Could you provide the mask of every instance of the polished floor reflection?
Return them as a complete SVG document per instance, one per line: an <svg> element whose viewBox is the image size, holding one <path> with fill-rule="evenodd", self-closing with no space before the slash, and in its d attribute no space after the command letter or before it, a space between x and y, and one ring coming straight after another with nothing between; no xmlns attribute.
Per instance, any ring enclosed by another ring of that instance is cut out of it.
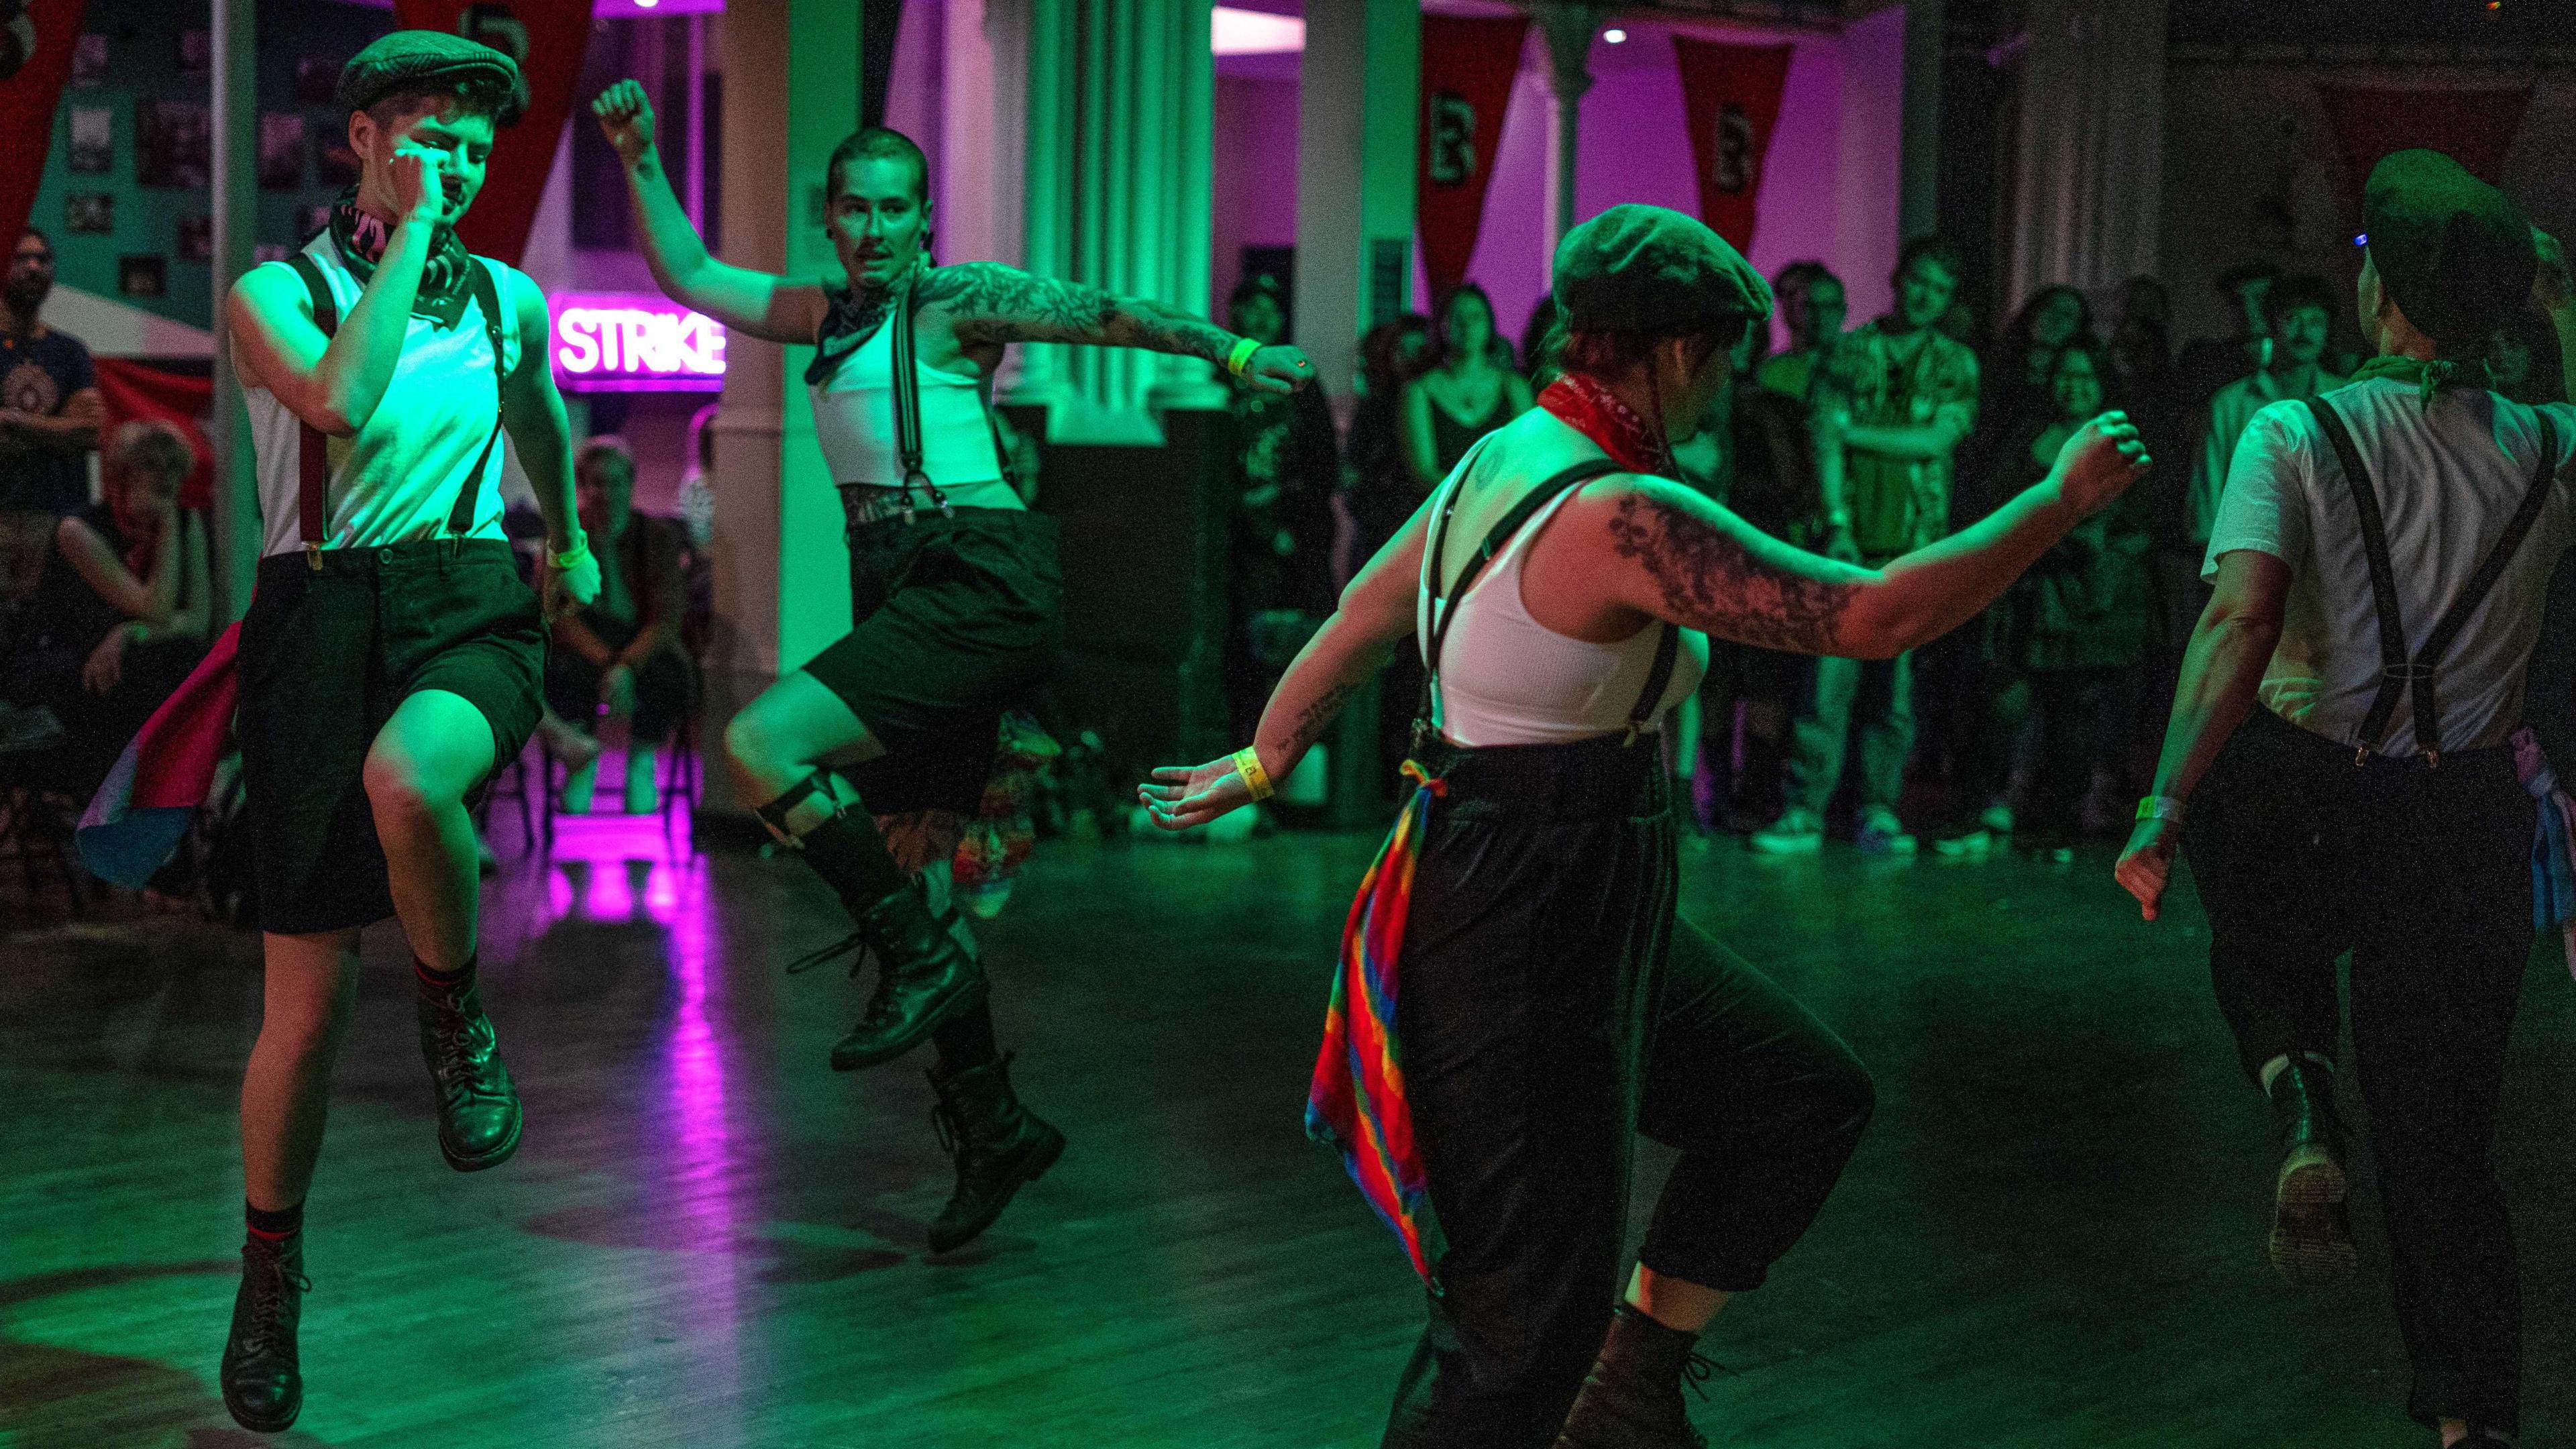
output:
<svg viewBox="0 0 2576 1449"><path fill-rule="evenodd" d="M692 850L652 820L564 819L549 856L512 853L487 897L485 991L530 1113L522 1152L499 1172L460 1177L439 1162L394 932L377 932L309 1221L308 1409L288 1445L885 1447L1371 1445L1419 1310L1399 1253L1299 1122L1331 947L1371 840L1297 834L1235 847L1050 843L987 938L1022 1091L1074 1138L1066 1159L980 1243L941 1259L920 1242L949 1185L917 1061L854 1078L823 1065L861 1000L857 984L779 967L842 930L825 891L787 862ZM1879 1072L1882 1111L1840 1193L1770 1286L1729 1310L1707 1345L1727 1365L1697 1417L1718 1446L2407 1446L2429 1442L2395 1417L2405 1389L2365 1163L2363 1279L2321 1296L2278 1285L2261 1261L2266 1127L2209 1003L2195 909L2145 927L2107 881L2107 863L1760 861L1722 844L1689 857L1683 908L1804 996ZM212 1384L240 1237L234 1096L259 1009L254 940L112 909L87 925L35 922L12 896L0 964L0 1449L204 1449L261 1442L230 1427ZM2525 1254L2531 1444L2575 1435L2576 1003L2554 945L2535 955L2509 1083L2502 1160Z"/></svg>

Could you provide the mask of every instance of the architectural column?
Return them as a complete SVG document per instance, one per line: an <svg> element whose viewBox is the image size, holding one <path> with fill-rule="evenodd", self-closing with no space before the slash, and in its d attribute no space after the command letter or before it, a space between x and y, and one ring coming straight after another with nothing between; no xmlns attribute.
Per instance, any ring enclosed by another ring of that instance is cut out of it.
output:
<svg viewBox="0 0 2576 1449"><path fill-rule="evenodd" d="M212 561L218 617L237 618L246 610L263 542L253 453L239 378L233 370L225 303L231 283L252 266L257 237L256 149L258 130L255 0L212 0L210 41L213 54L211 176L213 391L208 441L214 458Z"/></svg>
<svg viewBox="0 0 2576 1449"><path fill-rule="evenodd" d="M998 92L1018 78L1023 101L1023 253L1028 270L1159 301L1199 314L1208 311L1213 68L1209 0L1097 0L1081 8L1044 0L988 0L986 11ZM1151 409L1221 407L1227 395L1206 362L1127 350L1028 345L1007 402L1048 408L1048 439L1058 443L1159 444L1163 436Z"/></svg>
<svg viewBox="0 0 2576 1449"><path fill-rule="evenodd" d="M1552 270L1555 248L1575 222L1580 99L1593 82L1588 70L1588 54L1606 7L1576 0L1540 0L1531 7L1548 45L1551 67L1552 120L1548 190L1547 264Z"/></svg>
<svg viewBox="0 0 2576 1449"><path fill-rule="evenodd" d="M1351 0L1310 6L1299 73L1299 139L1296 212L1295 336L1317 367L1320 381L1337 405L1352 399L1357 340L1372 326L1409 310L1420 98L1420 9L1418 0Z"/></svg>
<svg viewBox="0 0 2576 1449"><path fill-rule="evenodd" d="M715 628L708 663L703 738L712 744L735 709L783 673L797 668L848 629L849 593L839 500L816 445L802 374L812 355L810 346L782 346L735 332L727 336L727 371L715 432L716 512L712 542ZM833 148L859 124L860 8L843 0L729 0L720 24L719 47L725 76L721 213L725 261L763 271L804 278L825 274L839 265L825 233L826 163ZM712 769L707 777L708 810L740 814L752 803L732 799L724 771Z"/></svg>

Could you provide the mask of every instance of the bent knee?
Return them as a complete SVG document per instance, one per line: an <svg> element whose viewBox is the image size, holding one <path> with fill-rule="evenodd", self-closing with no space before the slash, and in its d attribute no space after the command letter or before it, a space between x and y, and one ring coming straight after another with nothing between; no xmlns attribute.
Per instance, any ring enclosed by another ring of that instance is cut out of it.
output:
<svg viewBox="0 0 2576 1449"><path fill-rule="evenodd" d="M444 809L461 806L465 790L441 782L421 762L399 752L380 749L370 752L363 767L362 782L372 808L380 816L418 816L436 813Z"/></svg>

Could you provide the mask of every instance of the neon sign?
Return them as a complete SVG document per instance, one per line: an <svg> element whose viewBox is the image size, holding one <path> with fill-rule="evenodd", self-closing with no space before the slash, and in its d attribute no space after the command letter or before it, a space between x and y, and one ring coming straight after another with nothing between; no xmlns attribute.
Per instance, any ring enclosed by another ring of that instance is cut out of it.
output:
<svg viewBox="0 0 2576 1449"><path fill-rule="evenodd" d="M570 392L625 391L720 391L725 365L726 330L716 322L653 293L569 293L555 298L550 362L559 387Z"/></svg>

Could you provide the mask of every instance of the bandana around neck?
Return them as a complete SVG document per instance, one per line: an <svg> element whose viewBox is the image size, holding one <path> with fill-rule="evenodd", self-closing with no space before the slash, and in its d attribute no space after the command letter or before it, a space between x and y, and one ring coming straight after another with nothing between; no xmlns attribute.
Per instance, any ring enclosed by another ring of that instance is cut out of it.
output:
<svg viewBox="0 0 2576 1449"><path fill-rule="evenodd" d="M928 268L926 260L916 262L913 270L884 289L870 290L850 286L826 288L827 314L818 332L815 355L806 371L806 382L817 387L830 379L857 348L873 336L891 310L895 299L918 281Z"/></svg>
<svg viewBox="0 0 2576 1449"><path fill-rule="evenodd" d="M2358 383L2377 378L2384 378L2418 385L2421 404L2428 406L2437 390L2446 387L2471 387L2483 389L2492 387L2492 377L2487 364L2481 360L2418 359L2401 355L2384 355L2368 360L2357 369L2351 381Z"/></svg>
<svg viewBox="0 0 2576 1449"><path fill-rule="evenodd" d="M1584 373L1567 372L1549 385L1538 398L1536 404L1587 437L1623 468L1635 472L1672 476L1674 467L1668 444L1601 381Z"/></svg>
<svg viewBox="0 0 2576 1449"><path fill-rule="evenodd" d="M436 231L413 307L413 313L431 318L443 327L453 327L461 317L470 292L472 259L452 227L441 226ZM329 231L341 254L362 287L369 282L391 238L391 226L358 207L356 187L344 190L332 207Z"/></svg>

